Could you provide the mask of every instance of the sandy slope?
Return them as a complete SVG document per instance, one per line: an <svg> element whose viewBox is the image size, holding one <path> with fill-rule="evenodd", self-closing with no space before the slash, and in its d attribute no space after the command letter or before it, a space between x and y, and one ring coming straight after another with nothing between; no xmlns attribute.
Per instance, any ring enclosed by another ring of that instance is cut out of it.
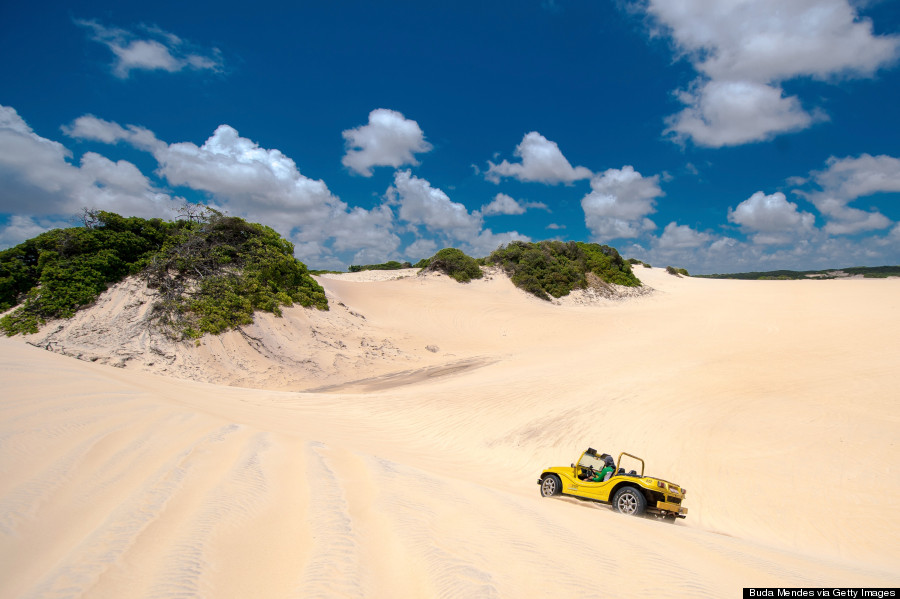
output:
<svg viewBox="0 0 900 599"><path fill-rule="evenodd" d="M0 340L3 385L0 415L0 597L230 596L517 597L572 593L577 596L732 597L744 586L898 586L900 523L893 512L900 494L900 453L899 280L739 282L675 278L662 271L639 269L637 274L658 292L623 302L552 305L521 294L502 276L462 286L444 277L370 281L322 278L334 306L330 318L356 318L409 356L335 365L332 376L314 378L328 388L315 394L230 387L75 360L11 340ZM542 467L569 464L587 444L609 452L630 451L646 458L649 471L687 486L690 518L674 525L629 518L574 499L540 499L535 481ZM209 374L242 363L245 376L283 390L283 375L260 369L258 347L223 343L221 352L192 360ZM300 317L272 322L285 327L284 339L307 340Z"/></svg>

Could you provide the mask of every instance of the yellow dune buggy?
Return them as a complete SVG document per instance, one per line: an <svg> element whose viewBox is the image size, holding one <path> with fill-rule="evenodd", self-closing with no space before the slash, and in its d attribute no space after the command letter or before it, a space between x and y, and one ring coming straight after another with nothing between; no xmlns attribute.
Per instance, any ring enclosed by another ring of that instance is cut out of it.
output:
<svg viewBox="0 0 900 599"><path fill-rule="evenodd" d="M616 462L606 453L598 454L594 448L588 448L581 456L577 463L567 467L552 467L544 470L537 481L542 496L547 497L563 494L608 504L621 513L629 515L640 515L645 514L672 521L686 517L688 510L681 505L687 492L683 487L659 478L644 476L644 460L623 451ZM626 472L625 465L636 465L638 461L640 465L640 474L633 468ZM602 472L606 472L605 476L598 476Z"/></svg>

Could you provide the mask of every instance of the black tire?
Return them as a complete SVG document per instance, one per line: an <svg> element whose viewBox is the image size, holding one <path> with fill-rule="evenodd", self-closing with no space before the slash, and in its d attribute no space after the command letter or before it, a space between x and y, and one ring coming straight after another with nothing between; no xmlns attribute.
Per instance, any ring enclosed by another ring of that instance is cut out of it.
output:
<svg viewBox="0 0 900 599"><path fill-rule="evenodd" d="M612 504L615 510L624 514L637 516L643 514L647 506L646 500L642 493L635 487L627 486L619 489L614 495Z"/></svg>
<svg viewBox="0 0 900 599"><path fill-rule="evenodd" d="M562 487L560 478L553 474L543 477L540 487L540 492L543 497L549 497L561 494Z"/></svg>

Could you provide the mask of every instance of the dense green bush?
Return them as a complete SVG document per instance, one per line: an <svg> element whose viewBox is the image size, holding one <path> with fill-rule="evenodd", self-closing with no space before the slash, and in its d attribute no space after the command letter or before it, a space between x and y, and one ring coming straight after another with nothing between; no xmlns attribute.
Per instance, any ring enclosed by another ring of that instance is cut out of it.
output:
<svg viewBox="0 0 900 599"><path fill-rule="evenodd" d="M109 285L131 274L142 274L159 295L151 313L155 323L176 338L215 334L252 322L253 311L264 310L280 315L280 307L296 303L328 310L324 291L309 275L304 265L293 257L293 246L268 227L225 216L209 208L192 212L191 219L168 222L157 219L126 218L108 212L90 212L84 227L53 230L0 253L0 309L19 308L0 320L0 329L8 335L34 332L49 318L72 316L78 309L91 304Z"/></svg>
<svg viewBox="0 0 900 599"><path fill-rule="evenodd" d="M592 273L604 282L626 286L640 286L641 282L634 275L629 264L611 247L592 243L549 241L534 243L515 241L494 251L484 262L503 267L516 286L543 299L558 298L568 294L574 289L588 287L587 273Z"/></svg>
<svg viewBox="0 0 900 599"><path fill-rule="evenodd" d="M444 248L428 259L427 270L443 272L458 281L464 283L483 277L483 273L475 259L467 255L460 250L455 248Z"/></svg>
<svg viewBox="0 0 900 599"><path fill-rule="evenodd" d="M667 273L672 275L679 276L690 276L688 271L683 268L676 268L672 266L667 266L666 269Z"/></svg>
<svg viewBox="0 0 900 599"><path fill-rule="evenodd" d="M627 260L630 265L634 265L638 264L641 265L646 268L653 268L650 264L634 258L630 258Z"/></svg>
<svg viewBox="0 0 900 599"><path fill-rule="evenodd" d="M77 227L48 231L13 248L0 252L0 309L6 310L18 305L16 310L0 320L0 329L8 335L36 332L47 318L70 317L81 307L91 304L108 285L140 270L143 264L165 236L168 225L161 220L127 219L113 213L96 212L90 227Z"/></svg>

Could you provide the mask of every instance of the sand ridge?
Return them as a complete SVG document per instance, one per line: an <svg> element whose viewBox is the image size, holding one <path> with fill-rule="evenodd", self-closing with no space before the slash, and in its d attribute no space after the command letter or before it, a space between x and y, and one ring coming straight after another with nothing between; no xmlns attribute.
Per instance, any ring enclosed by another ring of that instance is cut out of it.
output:
<svg viewBox="0 0 900 599"><path fill-rule="evenodd" d="M0 418L0 597L232 596L525 597L552 591L587 596L729 597L745 586L898 586L900 524L891 516L899 490L898 465L900 325L895 318L900 282L893 280L776 281L716 281L672 277L660 269L637 269L655 293L621 302L555 305L524 295L501 276L463 286L439 276L373 281L320 278L336 308L322 316L363 320L418 360L390 357L385 367L337 367L330 392L283 392L280 375L260 369L251 343L227 345L200 363L212 379L238 363L257 388L230 386L66 357L11 339L0 339L0 365L5 383ZM535 481L542 467L569 464L588 444L608 452L629 451L645 458L649 471L687 486L690 518L674 525L619 516L600 506L568 498L541 499ZM306 326L298 319L272 322L287 328Z"/></svg>

